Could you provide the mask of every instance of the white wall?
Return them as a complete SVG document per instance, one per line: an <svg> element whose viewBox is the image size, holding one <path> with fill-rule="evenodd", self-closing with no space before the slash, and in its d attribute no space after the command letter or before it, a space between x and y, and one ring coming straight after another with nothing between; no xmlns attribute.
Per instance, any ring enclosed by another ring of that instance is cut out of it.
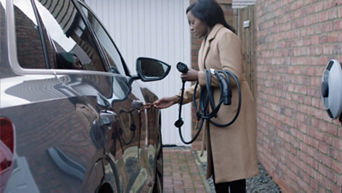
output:
<svg viewBox="0 0 342 193"><path fill-rule="evenodd" d="M172 66L170 74L162 81L145 84L160 97L173 95L179 92L181 87L180 73L176 69L176 64L180 61L190 65L191 52L190 47L190 34L186 18L185 11L190 2L186 0L86 0L113 38L116 44L119 48L130 70L131 74L135 74L135 59L140 56L151 57L164 61ZM162 124L163 144L185 145L179 140L178 130L173 124L178 118L178 105L175 105L168 109L162 110ZM190 105L185 105L183 109L183 116L184 124L183 128L184 136L186 140L190 139L191 124Z"/></svg>

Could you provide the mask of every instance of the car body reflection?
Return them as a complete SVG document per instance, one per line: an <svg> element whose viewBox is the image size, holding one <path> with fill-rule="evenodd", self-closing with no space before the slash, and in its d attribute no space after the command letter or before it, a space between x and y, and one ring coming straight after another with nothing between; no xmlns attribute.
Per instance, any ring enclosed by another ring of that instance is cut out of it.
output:
<svg viewBox="0 0 342 193"><path fill-rule="evenodd" d="M93 193L116 192L162 192L162 156L160 111L149 105L158 97L146 88L143 83L134 80L151 81L161 80L169 73L170 66L158 60L149 58L137 58L137 75L131 75L117 47L100 22L84 2L72 0L34 0L30 1L14 0L0 0L0 120L6 120L10 124L0 127L0 153L4 169L0 168L0 193L35 193L46 192L63 193L86 192ZM151 67L160 69L151 74Z"/></svg>

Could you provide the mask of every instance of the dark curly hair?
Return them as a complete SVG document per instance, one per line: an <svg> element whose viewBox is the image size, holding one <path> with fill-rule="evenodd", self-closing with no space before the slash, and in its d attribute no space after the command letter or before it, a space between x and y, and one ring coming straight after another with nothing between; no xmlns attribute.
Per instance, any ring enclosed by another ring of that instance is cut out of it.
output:
<svg viewBox="0 0 342 193"><path fill-rule="evenodd" d="M233 32L236 33L234 28L227 23L224 17L224 14L222 9L218 3L214 0L197 0L191 4L190 5L186 10L186 13L190 12L189 11L197 18L208 25L209 27L213 27L215 24L219 23L221 24Z"/></svg>

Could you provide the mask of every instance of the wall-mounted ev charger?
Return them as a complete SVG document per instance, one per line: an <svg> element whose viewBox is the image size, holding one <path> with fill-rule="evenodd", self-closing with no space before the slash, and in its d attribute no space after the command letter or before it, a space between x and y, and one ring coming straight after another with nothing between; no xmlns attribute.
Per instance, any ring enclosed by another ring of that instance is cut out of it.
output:
<svg viewBox="0 0 342 193"><path fill-rule="evenodd" d="M324 108L325 108L330 118L335 119L340 117L342 109L342 69L340 64L337 60L331 59L327 64L324 71L322 76L321 87L321 96Z"/></svg>

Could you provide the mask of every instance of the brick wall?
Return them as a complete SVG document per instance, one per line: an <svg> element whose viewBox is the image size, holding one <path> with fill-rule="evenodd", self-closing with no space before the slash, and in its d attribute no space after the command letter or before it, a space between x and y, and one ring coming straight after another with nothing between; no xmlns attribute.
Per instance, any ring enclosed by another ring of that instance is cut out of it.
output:
<svg viewBox="0 0 342 193"><path fill-rule="evenodd" d="M342 127L338 121L330 119L321 104L320 91L320 83L323 70L329 59L335 58L342 62L342 2L338 0L258 0L256 4L256 15L257 45L256 49L257 67L257 109L258 131L258 143L259 159L274 179L281 187L284 192L341 192L342 176Z"/></svg>
<svg viewBox="0 0 342 193"><path fill-rule="evenodd" d="M202 40L195 37L191 35L191 67L195 69L198 69L198 53ZM233 26L234 15L232 7L232 0L217 0L224 12L225 18L228 24L232 26ZM197 150L201 149L202 139L203 130L202 129L201 133L198 138L193 144L192 142L192 149ZM197 131L196 124L197 123L196 114L193 108L192 109L192 136L194 136ZM189 1L192 2L192 0Z"/></svg>

